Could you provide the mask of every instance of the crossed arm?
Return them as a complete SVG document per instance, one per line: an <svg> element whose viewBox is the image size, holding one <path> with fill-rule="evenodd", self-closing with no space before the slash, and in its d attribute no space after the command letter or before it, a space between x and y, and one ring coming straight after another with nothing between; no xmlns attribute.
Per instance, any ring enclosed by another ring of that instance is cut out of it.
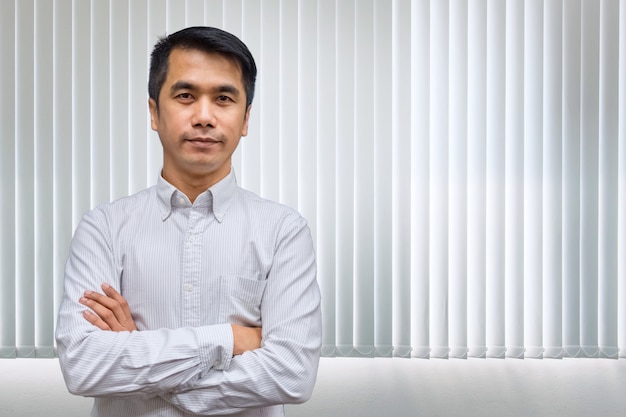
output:
<svg viewBox="0 0 626 417"><path fill-rule="evenodd" d="M123 296L110 285L105 283L101 287L104 294L89 290L86 290L79 302L92 310L85 310L82 315L86 320L101 330L118 332L125 331L138 331L127 301ZM231 324L233 335L233 355L240 355L247 351L251 351L261 347L262 329Z"/></svg>
<svg viewBox="0 0 626 417"><path fill-rule="evenodd" d="M75 234L66 268L65 293L59 313L56 336L61 366L69 391L80 396L111 397L159 398L187 412L198 414L229 414L241 409L302 402L310 397L315 380L321 342L320 294L315 277L314 256L310 236L302 224L293 224L281 240L292 249L277 251L271 272L266 280L259 316L263 318L262 328L245 327L229 323L182 327L166 326L152 329L146 326L140 313L131 311L131 306L119 289L123 271L111 248L111 236L101 215L97 212L86 216ZM99 290L103 277L110 277Z"/></svg>

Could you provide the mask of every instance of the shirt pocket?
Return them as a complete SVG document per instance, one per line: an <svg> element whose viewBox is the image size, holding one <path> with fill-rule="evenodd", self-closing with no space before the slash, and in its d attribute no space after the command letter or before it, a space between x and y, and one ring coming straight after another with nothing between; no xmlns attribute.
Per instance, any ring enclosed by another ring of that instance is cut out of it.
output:
<svg viewBox="0 0 626 417"><path fill-rule="evenodd" d="M266 282L239 276L232 276L224 275L220 277L220 294L219 317L219 323L226 323L257 327L261 327L261 303L266 284Z"/></svg>

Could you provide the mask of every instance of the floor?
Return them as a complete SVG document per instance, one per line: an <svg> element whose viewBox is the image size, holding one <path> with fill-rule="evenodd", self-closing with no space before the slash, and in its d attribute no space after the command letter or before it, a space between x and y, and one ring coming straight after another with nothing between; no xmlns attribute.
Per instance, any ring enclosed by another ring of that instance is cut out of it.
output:
<svg viewBox="0 0 626 417"><path fill-rule="evenodd" d="M626 360L586 359L545 360L483 359L454 360L384 359L346 359L324 358L321 362L318 382L312 399L303 405L287 406L287 417L419 417L448 417L452 416L475 417L621 417L626 416ZM0 363L0 417L69 417L88 416L91 400L67 394L56 360L44 359L2 359Z"/></svg>

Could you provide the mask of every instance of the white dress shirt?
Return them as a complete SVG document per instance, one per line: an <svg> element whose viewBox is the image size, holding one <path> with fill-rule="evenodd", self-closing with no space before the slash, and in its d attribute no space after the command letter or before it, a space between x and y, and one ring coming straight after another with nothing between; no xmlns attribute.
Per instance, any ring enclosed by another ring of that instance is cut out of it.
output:
<svg viewBox="0 0 626 417"><path fill-rule="evenodd" d="M70 392L79 395L96 397L91 415L103 417L219 415L283 417L283 404L303 402L310 397L316 378L321 342L320 292L317 282L314 250L307 222L294 210L260 197L239 187L232 171L227 177L197 197L193 205L185 195L160 177L156 185L134 195L98 207L84 216L75 233L66 267L64 294L58 317L56 336L61 367ZM87 308L78 302L85 290L99 291L104 281L116 288L127 300L139 331L129 332L102 331L85 320L81 313ZM262 348L233 357L233 339L231 323L262 328Z"/></svg>

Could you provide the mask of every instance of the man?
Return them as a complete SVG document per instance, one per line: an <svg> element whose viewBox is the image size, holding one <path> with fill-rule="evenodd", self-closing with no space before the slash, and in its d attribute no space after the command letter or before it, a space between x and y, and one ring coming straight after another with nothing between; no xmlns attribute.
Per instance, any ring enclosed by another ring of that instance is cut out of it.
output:
<svg viewBox="0 0 626 417"><path fill-rule="evenodd" d="M306 221L295 211L237 187L230 159L241 137L247 134L257 68L247 47L233 35L215 28L190 27L159 40L152 54L149 85L149 106L152 128L158 132L163 148L163 169L156 185L136 194L98 207L84 216L74 235L66 268L64 297L59 312L56 336L61 367L70 393L96 397L91 416L180 416L199 415L284 416L284 403L299 403L309 399L316 379L321 343L320 299L312 241Z"/></svg>

